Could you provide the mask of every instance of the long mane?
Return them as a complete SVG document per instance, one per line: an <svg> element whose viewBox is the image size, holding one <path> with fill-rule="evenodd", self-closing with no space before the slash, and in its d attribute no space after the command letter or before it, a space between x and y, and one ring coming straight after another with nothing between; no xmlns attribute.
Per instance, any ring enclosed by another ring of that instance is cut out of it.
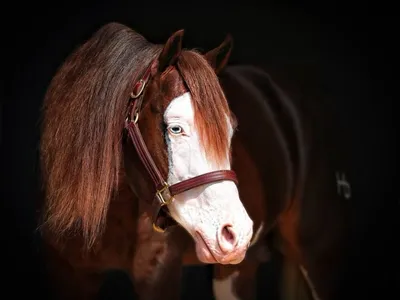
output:
<svg viewBox="0 0 400 300"><path fill-rule="evenodd" d="M101 28L69 57L56 73L46 93L43 106L42 133L40 144L40 156L46 200L44 209L43 226L61 235L70 230L80 229L87 246L93 245L104 228L108 206L114 190L118 184L122 153L121 144L127 101L135 79L161 51L161 46L149 43L145 38L126 26L116 23L110 23Z"/></svg>

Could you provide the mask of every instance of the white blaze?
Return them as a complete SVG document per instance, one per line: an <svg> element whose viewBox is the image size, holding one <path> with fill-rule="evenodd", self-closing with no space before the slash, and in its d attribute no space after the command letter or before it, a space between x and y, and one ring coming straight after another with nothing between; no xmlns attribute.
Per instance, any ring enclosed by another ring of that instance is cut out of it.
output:
<svg viewBox="0 0 400 300"><path fill-rule="evenodd" d="M172 216L178 222L196 239L196 231L201 233L211 252L219 251L216 235L226 224L232 225L238 244L248 243L248 236L252 234L252 223L240 200L237 188L233 181L222 181L215 183L201 186L175 196L169 207ZM226 149L225 159L218 168L216 163L207 159L206 154L207 149L203 149L194 120L194 111L190 94L186 93L173 100L165 111L164 120L167 126L166 140L168 145L169 165L168 183L173 184L202 174L221 169L230 169L230 149ZM227 115L226 117L231 132L228 138L229 146L233 131ZM214 120L208 120L210 124Z"/></svg>

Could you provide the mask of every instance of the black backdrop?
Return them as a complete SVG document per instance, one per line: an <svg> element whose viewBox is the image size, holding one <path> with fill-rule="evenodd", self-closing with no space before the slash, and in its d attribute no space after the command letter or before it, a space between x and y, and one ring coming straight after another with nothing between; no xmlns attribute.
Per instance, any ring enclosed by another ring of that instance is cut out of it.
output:
<svg viewBox="0 0 400 300"><path fill-rule="evenodd" d="M5 251L3 275L13 295L28 292L30 297L44 295L45 285L40 276L41 264L38 257L39 245L33 235L34 227L35 202L40 196L38 184L37 153L39 134L38 126L41 102L47 86L56 69L73 49L107 21L117 21L133 27L152 42L163 43L174 30L186 28L184 46L209 49L219 44L229 31L234 37L234 49L231 62L256 64L267 70L277 82L287 86L296 95L318 97L335 109L343 127L337 129L352 133L350 150L353 154L354 177L353 184L358 192L358 200L354 202L353 243L349 245L351 255L348 271L343 274L343 295L371 296L373 291L386 294L392 287L395 279L398 283L397 233L399 205L398 196L389 194L393 185L392 172L395 162L395 130L391 121L395 109L390 91L395 42L393 10L387 3L347 2L294 3L284 2L277 3L264 2L262 6L246 1L246 5L235 5L228 2L189 2L185 4L164 1L160 4L136 1L83 1L10 3L11 7L3 9L2 39L5 52L3 68L5 100L2 105L2 129L1 133L3 184L2 247ZM186 271L185 283L190 284L189 289L196 289L192 282L203 278L204 270L191 269ZM196 294L205 288L197 287Z"/></svg>

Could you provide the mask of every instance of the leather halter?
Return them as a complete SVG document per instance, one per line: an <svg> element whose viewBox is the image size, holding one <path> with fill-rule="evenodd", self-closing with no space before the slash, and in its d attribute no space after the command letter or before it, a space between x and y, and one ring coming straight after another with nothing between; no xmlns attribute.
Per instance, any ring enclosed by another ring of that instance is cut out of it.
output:
<svg viewBox="0 0 400 300"><path fill-rule="evenodd" d="M220 170L207 173L170 185L169 185L160 172L150 154L140 131L138 124L139 117L144 96L144 91L147 84L151 77L151 71L156 62L155 60L146 70L142 77L136 83L131 94L130 103L131 108L128 116L125 122L125 127L128 131L133 144L142 162L146 168L155 186L156 191L155 196L151 204L154 208L153 217L153 226L154 230L161 232L165 231L167 227L178 224L170 215L168 210L168 206L172 201L174 196L199 186L224 180L229 180L239 184L235 172L231 170ZM159 217L164 213L164 219Z"/></svg>

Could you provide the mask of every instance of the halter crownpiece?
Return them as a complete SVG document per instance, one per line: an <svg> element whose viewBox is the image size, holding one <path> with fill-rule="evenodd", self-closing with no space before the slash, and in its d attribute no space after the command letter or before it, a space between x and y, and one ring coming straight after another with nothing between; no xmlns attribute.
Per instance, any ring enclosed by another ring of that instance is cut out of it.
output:
<svg viewBox="0 0 400 300"><path fill-rule="evenodd" d="M168 206L172 201L174 196L194 188L207 184L225 180L229 180L239 184L235 172L231 170L221 170L209 172L171 185L168 184L157 167L149 152L139 128L138 123L144 96L144 91L147 84L151 77L151 70L157 61L153 61L141 77L136 83L131 93L130 106L131 106L129 114L125 122L125 127L128 131L133 144L141 160L154 183L156 191L155 196L151 204L154 208L153 219L153 229L159 232L164 232L167 227L178 224L170 215L168 210ZM164 218L160 218L162 214Z"/></svg>

